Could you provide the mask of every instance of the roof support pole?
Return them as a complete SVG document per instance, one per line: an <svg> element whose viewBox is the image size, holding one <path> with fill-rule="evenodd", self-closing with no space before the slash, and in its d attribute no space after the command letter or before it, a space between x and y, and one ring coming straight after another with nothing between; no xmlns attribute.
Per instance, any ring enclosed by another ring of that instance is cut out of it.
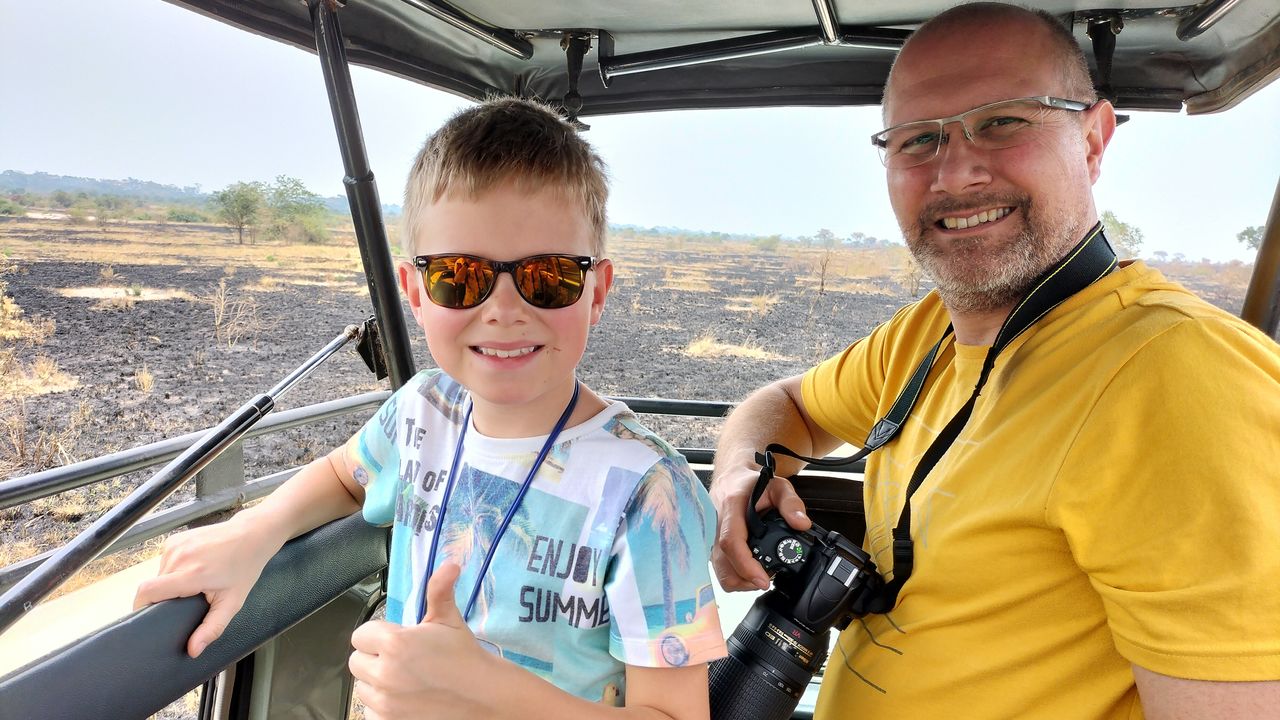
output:
<svg viewBox="0 0 1280 720"><path fill-rule="evenodd" d="M1280 179L1276 191L1255 260L1253 271L1241 314L1242 318L1259 328L1270 337L1275 338L1280 327Z"/></svg>
<svg viewBox="0 0 1280 720"><path fill-rule="evenodd" d="M382 331L380 335L393 390L398 389L415 373L409 338L399 298L398 285L387 240L376 183L368 162L337 12L341 4L336 0L309 0L317 51L320 59L345 172L344 182L375 316Z"/></svg>
<svg viewBox="0 0 1280 720"><path fill-rule="evenodd" d="M824 44L832 45L839 42L841 35L840 28L833 0L812 0Z"/></svg>

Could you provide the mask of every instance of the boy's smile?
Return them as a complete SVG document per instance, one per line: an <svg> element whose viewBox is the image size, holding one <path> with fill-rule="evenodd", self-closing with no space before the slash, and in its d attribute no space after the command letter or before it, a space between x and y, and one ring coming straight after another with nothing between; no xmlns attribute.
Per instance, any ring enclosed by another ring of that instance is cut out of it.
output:
<svg viewBox="0 0 1280 720"><path fill-rule="evenodd" d="M590 328L600 319L613 271L609 260L601 260L585 274L583 294L574 304L556 310L535 307L522 298L510 273L499 273L490 294L478 305L465 309L442 308L426 298L421 273L407 262L400 265L401 282L437 366L470 390L474 404L473 421L479 432L496 437L527 437L548 433L573 393L576 368L585 350ZM504 262L542 254L593 255L592 228L579 203L550 188L528 191L512 182L504 182L473 197L447 195L425 209L413 250L420 255L460 253ZM581 422L605 407L602 399L585 392L569 425Z"/></svg>

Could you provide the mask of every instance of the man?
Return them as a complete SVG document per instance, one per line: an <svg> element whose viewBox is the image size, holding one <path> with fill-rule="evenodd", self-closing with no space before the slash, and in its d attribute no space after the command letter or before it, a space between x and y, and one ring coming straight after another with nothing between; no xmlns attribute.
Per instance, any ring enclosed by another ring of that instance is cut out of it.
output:
<svg viewBox="0 0 1280 720"><path fill-rule="evenodd" d="M1199 300L1139 262L1114 263L1098 236L1092 190L1116 122L1111 104L1097 100L1074 38L1050 16L985 2L952 9L922 26L902 49L885 87L882 147L892 205L912 252L936 283L937 289L838 355L805 373L757 390L725 421L711 493L720 513L720 534L713 560L726 589L764 588L768 579L745 545L744 510L758 471L753 456L774 441L804 455L823 455L845 441L861 446L935 343L942 342L918 401L893 440L869 456L864 495L868 528L864 544L883 575L902 584L882 613L869 614L843 632L829 662L818 704L818 717L901 718L1247 718L1280 717L1280 451L1280 349L1260 332ZM1016 337L1000 334L1020 303L1061 262L1100 250L1106 263ZM809 527L802 503L786 480L774 478L762 499L800 530ZM912 570L894 560L894 528L902 525L913 559ZM957 414L960 431L939 441L942 455L921 458ZM914 473L924 463L904 520L900 520ZM780 476L802 466L780 462Z"/></svg>

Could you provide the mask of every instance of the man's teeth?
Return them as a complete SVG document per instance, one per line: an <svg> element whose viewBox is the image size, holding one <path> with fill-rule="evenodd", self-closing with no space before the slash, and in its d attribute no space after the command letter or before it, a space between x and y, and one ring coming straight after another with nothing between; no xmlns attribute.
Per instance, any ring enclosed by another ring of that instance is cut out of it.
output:
<svg viewBox="0 0 1280 720"><path fill-rule="evenodd" d="M955 218L951 217L943 218L942 222L946 229L965 229L1003 218L1011 212L1011 208L1005 207L981 212L965 218Z"/></svg>
<svg viewBox="0 0 1280 720"><path fill-rule="evenodd" d="M502 358L509 358L522 356L534 352L535 347L531 346L522 348L510 350L504 350L493 348L479 347L477 348L480 353L487 356L492 356Z"/></svg>

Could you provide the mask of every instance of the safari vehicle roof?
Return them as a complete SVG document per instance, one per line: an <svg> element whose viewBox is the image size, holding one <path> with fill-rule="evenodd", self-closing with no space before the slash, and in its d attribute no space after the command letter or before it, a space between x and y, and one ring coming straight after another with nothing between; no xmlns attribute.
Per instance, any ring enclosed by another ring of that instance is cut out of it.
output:
<svg viewBox="0 0 1280 720"><path fill-rule="evenodd" d="M877 105L895 49L920 22L957 3L938 0L696 0L632 0L620 3L583 0L449 0L345 0L341 23L349 61L476 99L495 92L560 100L569 88L566 54L560 43L567 32L590 39L579 86L583 116L651 110L786 105ZM1116 30L1111 85L1117 107L1207 113L1229 108L1280 75L1280 4L1272 0L1210 0L1195 5L1139 0L1028 2L1070 21L1080 44L1093 56L1102 54L1087 33L1090 25ZM251 31L307 49L315 47L307 3L297 0L169 0Z"/></svg>

